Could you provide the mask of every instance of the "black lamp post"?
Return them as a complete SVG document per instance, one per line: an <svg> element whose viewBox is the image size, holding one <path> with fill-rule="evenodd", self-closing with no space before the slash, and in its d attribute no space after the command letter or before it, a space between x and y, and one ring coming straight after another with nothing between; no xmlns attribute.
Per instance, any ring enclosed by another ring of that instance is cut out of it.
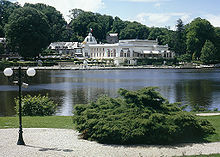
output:
<svg viewBox="0 0 220 157"><path fill-rule="evenodd" d="M22 111L21 100L22 102L21 97L21 88L22 86L26 87L29 85L23 82L24 74L23 75L22 70L20 66L18 68L18 73L14 74L13 79L14 81L13 82L17 84L19 87L18 96L19 94L19 136L18 140L17 145L25 145L25 143L23 139L22 122ZM13 70L10 68L6 68L4 71L4 75L8 77L11 77L13 74ZM36 73L35 69L33 68L28 68L28 70L26 72L27 76L29 76L33 77Z"/></svg>

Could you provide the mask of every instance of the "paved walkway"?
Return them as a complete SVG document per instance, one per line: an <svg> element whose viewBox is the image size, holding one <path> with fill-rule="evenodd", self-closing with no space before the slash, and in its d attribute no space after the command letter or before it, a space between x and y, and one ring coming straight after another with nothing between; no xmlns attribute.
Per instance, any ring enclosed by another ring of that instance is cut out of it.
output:
<svg viewBox="0 0 220 157"><path fill-rule="evenodd" d="M180 145L170 146L158 146L150 145L128 146L105 145L94 142L78 139L78 134L76 131L68 129L34 129L36 128L26 129L25 127L23 136L26 146L20 146L16 145L18 137L18 129L0 129L0 157L37 157L41 156L62 157L62 156L69 157L148 157L171 156L177 156L188 155L197 154L195 155L203 154L207 154L220 153L220 142L213 143L193 144Z"/></svg>
<svg viewBox="0 0 220 157"><path fill-rule="evenodd" d="M220 113L200 113L195 115L199 116L215 116L220 115Z"/></svg>

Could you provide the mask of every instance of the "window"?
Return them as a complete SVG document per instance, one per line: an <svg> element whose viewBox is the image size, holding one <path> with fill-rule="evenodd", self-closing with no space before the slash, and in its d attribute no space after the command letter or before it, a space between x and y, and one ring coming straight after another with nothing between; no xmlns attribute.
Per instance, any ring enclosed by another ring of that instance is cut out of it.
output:
<svg viewBox="0 0 220 157"><path fill-rule="evenodd" d="M113 49L113 57L116 57L116 49Z"/></svg>
<svg viewBox="0 0 220 157"><path fill-rule="evenodd" d="M130 50L128 50L127 53L127 57L130 57Z"/></svg>
<svg viewBox="0 0 220 157"><path fill-rule="evenodd" d="M121 50L120 55L120 57L123 57L123 50Z"/></svg>
<svg viewBox="0 0 220 157"><path fill-rule="evenodd" d="M107 52L107 56L110 57L110 49L108 49Z"/></svg>

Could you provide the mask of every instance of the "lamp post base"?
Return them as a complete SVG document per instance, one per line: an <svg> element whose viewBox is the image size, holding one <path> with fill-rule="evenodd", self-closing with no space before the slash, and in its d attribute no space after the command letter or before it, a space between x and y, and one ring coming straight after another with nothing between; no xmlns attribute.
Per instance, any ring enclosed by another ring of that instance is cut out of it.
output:
<svg viewBox="0 0 220 157"><path fill-rule="evenodd" d="M22 132L19 131L19 138L17 144L18 145L25 145L25 143L23 139Z"/></svg>

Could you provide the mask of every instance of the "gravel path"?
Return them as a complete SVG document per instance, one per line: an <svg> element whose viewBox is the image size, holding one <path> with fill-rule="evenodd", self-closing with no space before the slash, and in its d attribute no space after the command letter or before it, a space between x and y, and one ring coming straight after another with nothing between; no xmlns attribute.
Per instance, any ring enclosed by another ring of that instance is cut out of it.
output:
<svg viewBox="0 0 220 157"><path fill-rule="evenodd" d="M61 156L69 157L67 156L74 157L148 157L171 156L192 155L220 153L220 142L213 143L193 144L180 145L170 146L158 146L150 145L128 146L105 145L80 139L78 139L78 132L68 129L34 129L36 128L26 129L25 127L23 136L26 146L20 146L16 145L18 137L18 129L0 129L0 156L3 157L37 157L41 156L54 157L63 157Z"/></svg>

